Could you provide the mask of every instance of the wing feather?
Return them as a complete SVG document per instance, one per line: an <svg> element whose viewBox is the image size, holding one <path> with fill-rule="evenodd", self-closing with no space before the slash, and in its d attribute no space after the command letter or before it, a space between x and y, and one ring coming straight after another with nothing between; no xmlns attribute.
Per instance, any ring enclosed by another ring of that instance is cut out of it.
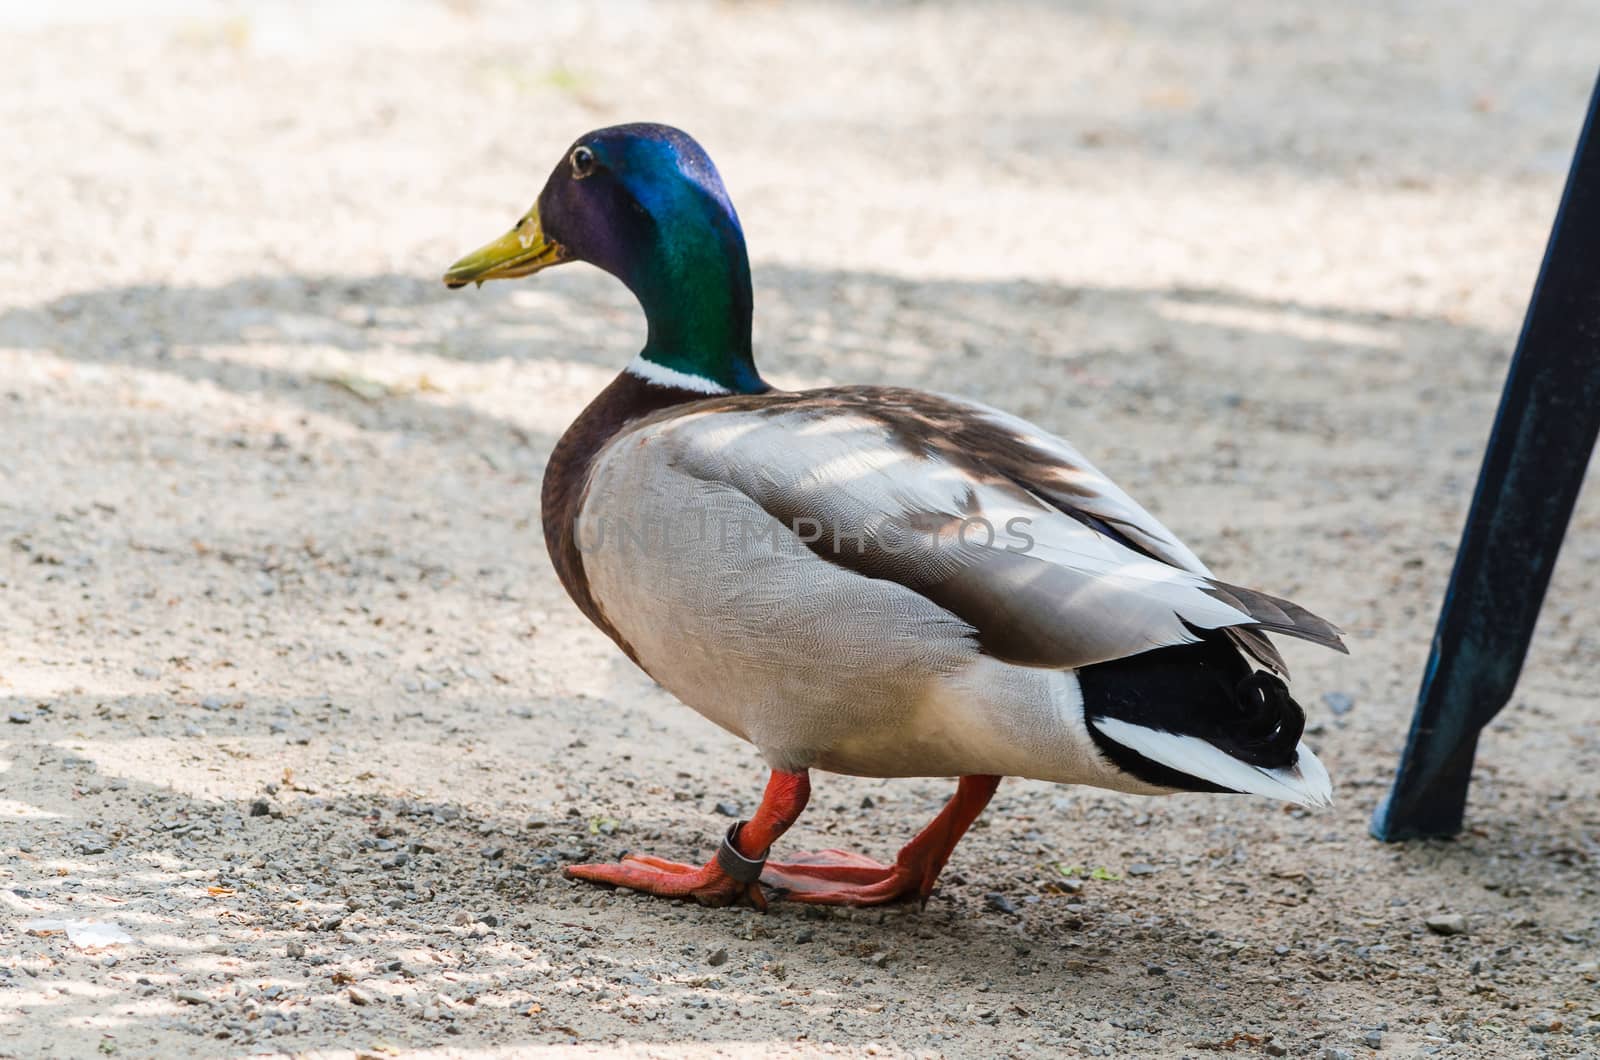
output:
<svg viewBox="0 0 1600 1060"><path fill-rule="evenodd" d="M1177 538L1065 443L995 410L930 394L886 388L842 388L708 403L649 428L671 447L673 465L699 478L726 484L744 493L790 532L782 547L798 547L868 577L892 580L925 596L972 626L983 651L1010 662L1065 670L1199 639L1196 630L1233 629L1242 648L1272 666L1277 655L1261 632L1269 629L1343 649L1336 628L1288 601L1217 581Z"/></svg>
<svg viewBox="0 0 1600 1060"><path fill-rule="evenodd" d="M1029 487L1061 509L1106 524L1105 531L1124 540L1131 547L1171 565L1211 578L1213 573L1176 535L1092 464L1073 444L1011 414L965 399L946 396L946 400L965 407L976 416L1004 430L1035 457L1022 472ZM1232 626L1223 631L1242 652L1284 677L1290 676L1287 664L1265 633L1269 630L1319 643L1346 653L1337 628L1298 606L1248 590L1260 602L1273 601L1262 613L1252 612L1260 627Z"/></svg>

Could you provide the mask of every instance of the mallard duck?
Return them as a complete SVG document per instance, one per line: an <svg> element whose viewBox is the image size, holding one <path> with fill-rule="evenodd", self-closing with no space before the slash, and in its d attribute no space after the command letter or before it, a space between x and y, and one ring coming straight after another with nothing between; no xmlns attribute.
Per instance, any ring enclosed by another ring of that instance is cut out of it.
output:
<svg viewBox="0 0 1600 1060"><path fill-rule="evenodd" d="M443 280L451 287L528 275L563 262L585 261L614 275L638 297L649 327L644 348L566 430L550 457L542 486L543 528L552 564L576 606L634 662L681 701L759 750L772 771L758 810L728 830L714 859L694 866L637 853L616 864L570 865L567 876L714 905L744 901L765 908L764 883L788 900L861 906L928 897L951 852L1006 775L1140 793L1235 792L1317 807L1331 802L1329 773L1301 739L1304 723L1269 631L1344 650L1338 628L1291 602L1217 579L1186 545L1060 437L971 399L870 384L784 392L763 381L751 353L752 286L742 226L713 162L692 137L664 125L630 123L581 136L555 166L536 203L508 233L452 265ZM812 769L872 777L957 776L955 796L889 865L835 849L769 862L767 852L805 809Z"/></svg>

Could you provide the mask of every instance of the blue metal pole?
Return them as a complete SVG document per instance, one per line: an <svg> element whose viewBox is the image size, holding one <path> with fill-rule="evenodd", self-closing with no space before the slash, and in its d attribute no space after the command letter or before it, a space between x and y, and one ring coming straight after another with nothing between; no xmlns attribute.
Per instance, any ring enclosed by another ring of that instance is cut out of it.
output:
<svg viewBox="0 0 1600 1060"><path fill-rule="evenodd" d="M1372 817L1371 834L1382 840L1452 835L1460 831L1479 732L1509 700L1521 669L1547 587L1600 427L1600 86L1597 82L1521 336L1510 368L1436 630L1408 740L1391 791Z"/></svg>

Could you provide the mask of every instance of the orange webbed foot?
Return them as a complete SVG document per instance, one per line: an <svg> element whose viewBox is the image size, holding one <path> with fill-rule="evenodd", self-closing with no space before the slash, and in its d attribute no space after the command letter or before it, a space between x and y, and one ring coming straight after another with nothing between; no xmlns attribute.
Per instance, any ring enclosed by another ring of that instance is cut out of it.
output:
<svg viewBox="0 0 1600 1060"><path fill-rule="evenodd" d="M741 882L722 870L715 859L703 866L688 865L646 855L628 855L620 863L571 865L563 870L566 877L625 888L663 897L691 899L707 906L727 906L743 901L759 909L766 909L766 901L757 882Z"/></svg>

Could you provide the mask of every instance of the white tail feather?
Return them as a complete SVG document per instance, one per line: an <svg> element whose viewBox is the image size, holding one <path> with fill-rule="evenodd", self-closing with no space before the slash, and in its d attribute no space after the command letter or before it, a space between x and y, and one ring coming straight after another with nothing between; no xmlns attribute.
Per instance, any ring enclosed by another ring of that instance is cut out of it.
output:
<svg viewBox="0 0 1600 1060"><path fill-rule="evenodd" d="M1234 758L1219 748L1199 738L1144 727L1113 718L1096 718L1089 722L1107 737L1149 759L1185 774L1205 780L1236 792L1254 794L1311 807L1332 806L1331 780L1325 766L1303 742L1297 746L1297 763L1293 767L1272 769L1255 766Z"/></svg>

